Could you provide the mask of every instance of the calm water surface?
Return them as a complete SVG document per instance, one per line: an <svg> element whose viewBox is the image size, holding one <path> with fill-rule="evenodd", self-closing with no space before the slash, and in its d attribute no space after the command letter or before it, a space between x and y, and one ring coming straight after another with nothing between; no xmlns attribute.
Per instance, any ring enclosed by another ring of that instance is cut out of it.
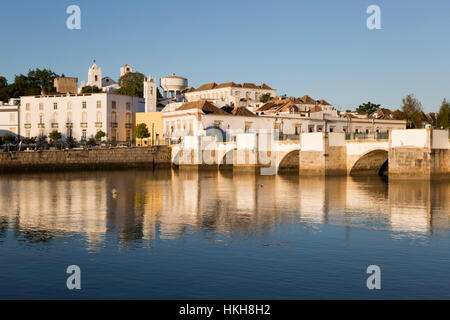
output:
<svg viewBox="0 0 450 320"><path fill-rule="evenodd" d="M57 299L87 298L140 299L328 299L430 298L450 299L450 182L386 182L377 178L365 179L343 178L300 178L295 174L271 177L215 172L182 172L168 171L134 171L7 175L0 176L0 298ZM82 269L82 291L69 291L66 287L66 267L75 264ZM369 291L366 286L366 268L373 264L380 266L382 273L382 291Z"/></svg>

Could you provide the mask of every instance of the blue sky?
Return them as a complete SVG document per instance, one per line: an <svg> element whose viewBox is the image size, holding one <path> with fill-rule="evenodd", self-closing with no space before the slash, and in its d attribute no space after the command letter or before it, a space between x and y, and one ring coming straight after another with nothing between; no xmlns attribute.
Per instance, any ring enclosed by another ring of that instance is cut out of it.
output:
<svg viewBox="0 0 450 320"><path fill-rule="evenodd" d="M340 108L354 107L369 100L390 108L399 108L403 96L413 93L422 101L425 111L437 111L443 98L450 98L450 0L421 1L405 0L388 1L342 0L288 1L242 0L238 1L196 0L157 1L141 0L115 1L92 0L86 1L56 0L35 1L23 0L2 0L0 14L0 32L2 43L0 54L0 74L12 82L15 74L26 73L30 68L47 67L58 73L87 80L87 71L94 58L103 71L103 75L118 79L120 67L128 62L138 71L160 77L174 73L188 78L191 86L195 87L208 82L264 82L277 89L279 94L294 96L309 95L316 99L323 98ZM366 8L373 3L381 7L382 30L368 30L366 26ZM66 25L66 8L73 3L81 8L82 30L67 30Z"/></svg>

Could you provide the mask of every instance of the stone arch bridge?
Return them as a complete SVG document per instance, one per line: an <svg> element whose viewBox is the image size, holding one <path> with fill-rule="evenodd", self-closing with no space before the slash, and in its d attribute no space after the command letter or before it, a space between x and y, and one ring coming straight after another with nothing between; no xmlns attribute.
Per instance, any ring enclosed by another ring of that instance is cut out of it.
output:
<svg viewBox="0 0 450 320"><path fill-rule="evenodd" d="M237 171L255 171L265 175L271 175L286 171L299 172L300 175L382 175L388 173L390 178L408 179L427 178L434 176L450 177L450 145L448 137L448 131L440 130L422 129L418 130L392 130L389 139L383 140L345 140L345 133L304 133L296 140L281 141L274 139L273 133L248 133L238 134L233 142L218 142L215 136L193 136L185 137L183 144L172 146L172 163L179 168L231 169Z"/></svg>

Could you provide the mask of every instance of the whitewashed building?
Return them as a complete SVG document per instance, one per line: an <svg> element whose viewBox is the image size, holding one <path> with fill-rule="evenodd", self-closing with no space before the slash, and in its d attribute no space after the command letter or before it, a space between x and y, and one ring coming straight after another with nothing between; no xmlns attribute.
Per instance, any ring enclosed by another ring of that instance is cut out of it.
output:
<svg viewBox="0 0 450 320"><path fill-rule="evenodd" d="M244 107L224 108L219 108L210 102L205 100L188 102L171 111L166 111L162 114L164 138L174 141L182 139L186 136L198 136L205 135L209 129L219 130L225 135L226 133L247 132L257 132L261 130L274 129L290 138L295 139L302 133L313 132L336 132L377 134L378 133L386 133L390 130L397 129L406 129L406 121L400 120L360 119L352 119L339 116L336 111L323 110L304 113L272 113L261 115L257 115L251 112Z"/></svg>
<svg viewBox="0 0 450 320"><path fill-rule="evenodd" d="M242 106L241 102L245 101L245 106L252 111L261 106L260 97L263 95L268 94L272 97L276 97L276 90L265 84L260 85L256 85L252 83L247 83L239 84L232 82L219 84L213 83L205 84L196 89L192 88L188 89L185 93L185 97L188 102L203 100L207 100L210 101L218 107L222 107L226 105L238 106Z"/></svg>
<svg viewBox="0 0 450 320"><path fill-rule="evenodd" d="M12 98L6 103L0 102L0 137L7 134L18 135L19 133L19 107L20 99Z"/></svg>
<svg viewBox="0 0 450 320"><path fill-rule="evenodd" d="M94 137L98 131L104 131L107 140L121 142L133 140L134 130L133 113L145 111L145 99L135 97L105 93L96 93L94 94L77 94L38 96L27 96L21 97L20 110L20 135L25 138L48 136L51 131L56 130L61 133L64 139L71 136L79 141L87 140Z"/></svg>

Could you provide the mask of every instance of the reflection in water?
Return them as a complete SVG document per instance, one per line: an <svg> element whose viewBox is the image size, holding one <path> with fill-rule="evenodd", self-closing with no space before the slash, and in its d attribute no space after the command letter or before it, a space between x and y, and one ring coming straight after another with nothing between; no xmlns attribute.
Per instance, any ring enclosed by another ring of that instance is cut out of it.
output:
<svg viewBox="0 0 450 320"><path fill-rule="evenodd" d="M217 240L238 234L249 236L255 232L268 233L281 224L299 223L311 227L327 224L346 226L347 238L351 236L352 227L391 231L393 237L417 237L447 233L449 228L450 183L441 181L425 182L386 182L380 179L351 178L347 177L305 178L294 175L262 176L251 174L234 175L229 172L163 171L137 171L70 173L3 176L0 181L0 242L10 229L17 240L32 242L48 242L55 238L81 234L87 238L89 250L97 250L107 235L115 236L122 245L156 239L173 239L180 238L189 233L198 233Z"/></svg>

